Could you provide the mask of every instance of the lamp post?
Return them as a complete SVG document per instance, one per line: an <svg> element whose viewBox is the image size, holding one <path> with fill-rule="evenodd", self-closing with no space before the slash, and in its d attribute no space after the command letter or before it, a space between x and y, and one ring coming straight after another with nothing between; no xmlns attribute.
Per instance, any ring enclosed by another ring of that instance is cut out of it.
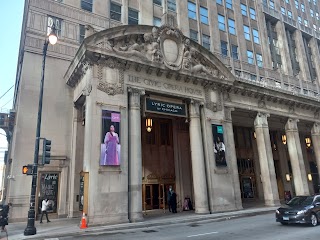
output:
<svg viewBox="0 0 320 240"><path fill-rule="evenodd" d="M55 25L53 24L50 34L48 35L48 39L46 39L43 48L43 52L42 69L40 87L39 101L38 110L37 124L36 133L35 147L34 156L32 180L31 192L29 209L28 214L27 228L24 231L24 235L36 235L35 220L35 204L36 190L37 178L38 160L40 140L41 119L42 115L43 88L44 83L45 63L47 51L49 43L53 45L57 42L57 36L55 32Z"/></svg>

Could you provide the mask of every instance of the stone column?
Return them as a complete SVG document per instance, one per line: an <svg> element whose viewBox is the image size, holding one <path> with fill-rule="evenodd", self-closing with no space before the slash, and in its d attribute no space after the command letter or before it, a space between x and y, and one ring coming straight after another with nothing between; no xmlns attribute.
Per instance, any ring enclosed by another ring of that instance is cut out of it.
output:
<svg viewBox="0 0 320 240"><path fill-rule="evenodd" d="M128 89L129 95L129 221L134 222L139 221L143 219L142 214L142 160L141 137L141 125L140 102L140 96L144 94L144 91L140 89L130 88Z"/></svg>
<svg viewBox="0 0 320 240"><path fill-rule="evenodd" d="M192 164L193 180L194 189L195 207L195 213L209 213L208 202L207 187L205 165L204 158L202 137L201 132L201 128L199 107L199 103L193 101L189 104L190 122L189 130L190 134L191 160Z"/></svg>
<svg viewBox="0 0 320 240"><path fill-rule="evenodd" d="M259 160L261 173L261 179L263 187L264 197L266 207L267 206L274 206L280 204L277 184L274 164L271 146L267 117L269 117L269 114L262 113L258 113L255 119L254 123Z"/></svg>
<svg viewBox="0 0 320 240"><path fill-rule="evenodd" d="M298 129L297 124L299 120L297 119L288 119L287 124L286 122L285 128L287 139L287 143L290 160L292 168L293 175L293 179L296 195L309 195L309 189L308 185L306 172L303 158L301 146Z"/></svg>
<svg viewBox="0 0 320 240"><path fill-rule="evenodd" d="M320 176L320 125L318 123L314 123L314 124L311 131L312 141L312 145L315 153L316 161L318 168L317 167L319 176Z"/></svg>
<svg viewBox="0 0 320 240"><path fill-rule="evenodd" d="M235 147L234 136L232 120L231 112L235 109L233 108L225 108L225 132L226 142L225 140L227 152L226 154L229 156L229 167L232 177L234 192L235 205L236 209L242 209L242 203L240 187L237 160L236 151Z"/></svg>

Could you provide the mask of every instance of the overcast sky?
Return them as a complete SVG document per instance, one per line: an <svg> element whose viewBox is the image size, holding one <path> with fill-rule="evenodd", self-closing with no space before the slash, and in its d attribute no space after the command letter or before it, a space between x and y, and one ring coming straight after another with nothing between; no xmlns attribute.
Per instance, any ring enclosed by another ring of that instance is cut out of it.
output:
<svg viewBox="0 0 320 240"><path fill-rule="evenodd" d="M1 28L0 37L0 72L1 70L0 79L0 97L11 87L14 85L16 72L18 53L19 46L22 21L22 17L24 4L24 0L10 0L8 1L1 1L0 14L0 30ZM12 100L14 92L14 88L12 88L5 96L0 99L0 111L2 111L1 109L12 109ZM4 152L7 148L7 144L6 137L1 134L5 134L4 129L0 129L0 162L2 162L4 158Z"/></svg>

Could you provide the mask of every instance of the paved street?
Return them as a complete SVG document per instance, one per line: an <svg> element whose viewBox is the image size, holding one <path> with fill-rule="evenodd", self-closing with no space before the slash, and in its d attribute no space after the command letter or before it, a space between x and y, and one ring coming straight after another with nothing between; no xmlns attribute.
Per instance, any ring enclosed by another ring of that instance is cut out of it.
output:
<svg viewBox="0 0 320 240"><path fill-rule="evenodd" d="M192 240L205 239L224 240L230 239L235 240L248 239L271 240L286 240L301 239L305 240L310 239L318 239L320 232L320 226L314 227L295 225L283 226L280 224L275 222L274 214L266 214L257 216L234 219L225 221L215 222L205 221L198 223L175 224L175 225L157 227L134 229L95 234L94 232L86 235L76 236L64 237L59 239L67 240L76 238L81 239L104 239L113 240L136 239L143 240L141 239L164 240L164 239L181 240L189 239Z"/></svg>

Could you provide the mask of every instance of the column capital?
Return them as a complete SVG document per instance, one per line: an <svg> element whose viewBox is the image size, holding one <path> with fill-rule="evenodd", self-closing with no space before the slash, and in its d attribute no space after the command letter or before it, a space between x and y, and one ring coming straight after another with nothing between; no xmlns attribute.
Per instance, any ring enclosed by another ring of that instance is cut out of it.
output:
<svg viewBox="0 0 320 240"><path fill-rule="evenodd" d="M299 122L299 119L288 118L290 119L287 120L286 126L285 124L285 129L286 131L295 130L297 131L298 129L297 123Z"/></svg>
<svg viewBox="0 0 320 240"><path fill-rule="evenodd" d="M316 123L314 123L312 128L311 131L312 136L313 135L320 136L320 124Z"/></svg>
<svg viewBox="0 0 320 240"><path fill-rule="evenodd" d="M204 104L204 103L197 100L191 99L189 105L189 111L190 117L200 117L200 106L203 106Z"/></svg>
<svg viewBox="0 0 320 240"><path fill-rule="evenodd" d="M131 93L133 95L138 95L136 94L141 95L145 95L145 90L141 88L129 87L127 89L129 93Z"/></svg>
<svg viewBox="0 0 320 240"><path fill-rule="evenodd" d="M143 89L128 87L128 92L131 93L129 98L130 100L130 107L131 109L136 108L140 109L140 96L145 94L145 93L144 89Z"/></svg>
<svg viewBox="0 0 320 240"><path fill-rule="evenodd" d="M232 121L232 116L231 114L233 110L234 112L235 108L233 107L226 107L224 108L225 120L228 121Z"/></svg>
<svg viewBox="0 0 320 240"><path fill-rule="evenodd" d="M268 122L267 118L271 116L269 115L271 114L267 113L258 112L256 117L254 121L254 126L257 127L268 127Z"/></svg>

